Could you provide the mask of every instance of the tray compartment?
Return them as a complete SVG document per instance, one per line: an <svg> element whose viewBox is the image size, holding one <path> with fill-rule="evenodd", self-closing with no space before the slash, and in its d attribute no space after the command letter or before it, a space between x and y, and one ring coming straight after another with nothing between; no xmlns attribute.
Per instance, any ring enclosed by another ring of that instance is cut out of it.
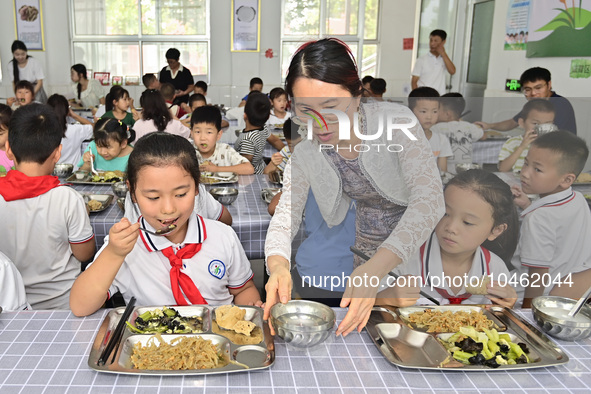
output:
<svg viewBox="0 0 591 394"><path fill-rule="evenodd" d="M191 317L196 316L200 318L203 324L203 329L202 333L210 332L211 326L211 317L209 308L205 306L193 305L189 306L178 306L170 307L178 311L181 316L187 317ZM132 313L129 320L130 323L135 326L135 321L137 317L144 313L148 311L152 311L156 309L162 309L162 306L149 306L143 307L136 307ZM153 333L140 334L134 332L133 335L153 335ZM126 330L130 330L128 326Z"/></svg>
<svg viewBox="0 0 591 394"><path fill-rule="evenodd" d="M396 310L401 319L414 330L426 332L428 328L426 327L418 327L416 324L409 321L409 316L413 313L418 312L422 312L428 309L443 312L449 311L456 312L481 312L496 325L495 329L500 332L504 332L507 328L505 324L502 322L492 313L485 307L480 305L442 305L440 306L418 306L398 308Z"/></svg>
<svg viewBox="0 0 591 394"><path fill-rule="evenodd" d="M251 334L257 335L261 335L261 342L264 341L264 324L262 316L261 309L257 307L238 306L246 312L244 318L245 321L250 321L256 325L256 327ZM211 330L212 332L226 337L231 340L234 344L240 345L240 339L244 339L244 335L235 333L233 330L227 330L218 326L216 321L215 308L211 312ZM245 346L251 345L254 343L249 343L241 345Z"/></svg>

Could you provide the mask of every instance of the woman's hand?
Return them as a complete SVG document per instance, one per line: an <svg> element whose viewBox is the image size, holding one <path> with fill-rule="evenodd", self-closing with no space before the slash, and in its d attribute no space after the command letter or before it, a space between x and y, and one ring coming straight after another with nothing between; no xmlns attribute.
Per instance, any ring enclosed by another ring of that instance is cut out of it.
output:
<svg viewBox="0 0 591 394"><path fill-rule="evenodd" d="M108 246L113 254L123 258L133 250L139 235L139 221L133 224L126 218L122 218L121 221L112 226L109 232L109 242Z"/></svg>
<svg viewBox="0 0 591 394"><path fill-rule="evenodd" d="M487 286L488 295L487 296L493 303L504 307L511 308L513 307L517 300L517 294L514 288L509 285L501 286L500 287L499 282L495 282L491 281Z"/></svg>
<svg viewBox="0 0 591 394"><path fill-rule="evenodd" d="M289 262L284 258L280 256L270 256L267 260L267 266L270 272L270 276L265 286L266 294L266 299L264 309L264 314L263 319L268 321L271 307L278 302L287 303L291 298L293 282L291 275ZM274 331L270 324L271 333L274 334Z"/></svg>
<svg viewBox="0 0 591 394"><path fill-rule="evenodd" d="M391 276L387 277L387 288L377 293L376 305L390 305L400 307L406 307L415 305L420 296L420 289L419 285L420 281L420 277L409 275L402 275L397 278Z"/></svg>

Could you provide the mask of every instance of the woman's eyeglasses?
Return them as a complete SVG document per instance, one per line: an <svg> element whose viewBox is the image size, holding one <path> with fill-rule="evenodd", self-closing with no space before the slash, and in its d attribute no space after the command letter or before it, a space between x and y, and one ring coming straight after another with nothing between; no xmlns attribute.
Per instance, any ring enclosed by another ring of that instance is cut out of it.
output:
<svg viewBox="0 0 591 394"><path fill-rule="evenodd" d="M334 114L319 113L324 109L339 110L345 113L347 113L355 97L339 99L339 102L333 107L322 108L318 110L315 110L310 107L298 108L295 99L292 107L294 115L291 118L294 123L300 126L307 126L309 120L313 122L317 121L322 123L320 116L328 124L338 124L338 116ZM348 105L344 108L344 103L348 101Z"/></svg>

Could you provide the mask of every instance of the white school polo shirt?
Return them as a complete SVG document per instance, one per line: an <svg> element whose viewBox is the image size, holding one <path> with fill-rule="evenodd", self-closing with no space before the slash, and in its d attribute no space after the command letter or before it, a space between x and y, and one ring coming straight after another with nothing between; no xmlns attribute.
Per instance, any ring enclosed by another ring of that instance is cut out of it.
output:
<svg viewBox="0 0 591 394"><path fill-rule="evenodd" d="M5 311L17 311L30 309L30 305L28 305L23 281L21 275L12 262L0 251L0 306Z"/></svg>
<svg viewBox="0 0 591 394"><path fill-rule="evenodd" d="M577 273L591 268L591 214L587 203L583 195L569 188L563 191L541 198L535 201L521 213L522 222L518 246L512 260L513 265L519 274L528 272L529 267L547 268L552 279L557 275L563 277L570 273ZM545 288L544 294L548 294L553 286ZM517 291L523 292L524 288Z"/></svg>
<svg viewBox="0 0 591 394"><path fill-rule="evenodd" d="M212 305L232 304L233 298L228 289L242 288L253 276L250 264L237 236L232 228L220 222L204 219L196 214L190 218L185 241L203 242L201 250L191 258L183 261L182 271L191 278L207 303ZM109 296L120 290L126 302L134 295L138 305L177 305L171 289L170 274L170 263L160 250L170 246L179 247L185 244L175 245L162 236L152 236L141 231L133 251L126 257L109 290ZM150 231L154 229L140 216L140 224ZM105 243L98 254L109 244L106 236Z"/></svg>
<svg viewBox="0 0 591 394"><path fill-rule="evenodd" d="M194 213L199 215L207 219L218 220L221 218L223 211L223 205L218 202L207 190L203 184L199 184L199 193L195 198ZM125 210L124 217L128 218L132 224L137 221L140 214L138 205L132 202L129 191L127 192L125 202Z"/></svg>
<svg viewBox="0 0 591 394"><path fill-rule="evenodd" d="M409 261L402 264L395 268L394 272L399 275L415 275L421 277L424 285L421 290L436 299L442 304L448 304L449 300L441 295L434 287L437 287L444 290L453 297L466 293L465 286L456 294L453 293L447 281L442 279L444 275L442 264L440 246L434 231L430 238L421 249L424 251L415 253ZM479 246L474 256L471 268L467 275L468 281L471 278L481 278L485 275L491 275L495 282L500 274L505 274L504 279L509 280L509 272L506 265L502 259L495 254ZM462 301L462 304L489 304L492 302L484 295L471 295L470 297ZM431 304L432 302L424 298L420 298L416 304ZM473 279L475 285L477 279Z"/></svg>
<svg viewBox="0 0 591 394"><path fill-rule="evenodd" d="M33 309L69 309L69 294L74 281L81 271L81 263L72 254L70 243L75 244L88 242L94 235L82 196L74 190L66 186L59 186L37 197L6 202L0 194L0 249L14 264L22 275L28 300Z"/></svg>
<svg viewBox="0 0 591 394"><path fill-rule="evenodd" d="M446 135L449 140L453 156L448 158L448 172L456 174L455 165L459 163L472 163L473 143L481 138L484 133L483 129L471 123L463 121L452 121L448 122L441 122L431 127L431 132Z"/></svg>
<svg viewBox="0 0 591 394"><path fill-rule="evenodd" d="M430 87L438 91L440 95L446 94L445 79L447 70L444 62L442 56L436 56L429 52L428 53L418 58L413 69L412 74L414 76L420 76L416 86L420 87L425 86Z"/></svg>
<svg viewBox="0 0 591 394"><path fill-rule="evenodd" d="M204 158L197 148L195 148L197 157L200 163L205 161L209 161L213 164L217 166L231 166L238 165L244 163L249 163L249 160L237 152L234 148L229 145L225 143L217 142L214 151L210 157Z"/></svg>

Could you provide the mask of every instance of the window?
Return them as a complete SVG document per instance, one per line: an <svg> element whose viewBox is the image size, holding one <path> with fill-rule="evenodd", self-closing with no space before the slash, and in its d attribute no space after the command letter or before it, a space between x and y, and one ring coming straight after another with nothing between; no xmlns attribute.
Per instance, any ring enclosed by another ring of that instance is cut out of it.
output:
<svg viewBox="0 0 591 394"><path fill-rule="evenodd" d="M378 20L379 0L283 0L281 64L282 78L285 78L291 58L299 46L307 41L331 36L339 38L349 45L356 58L361 76L377 74L377 58L379 45L378 36Z"/></svg>
<svg viewBox="0 0 591 394"><path fill-rule="evenodd" d="M140 76L146 73L158 73L166 65L165 52L173 46L181 52L180 62L195 75L208 76L209 42L209 0L70 0L72 37L74 62L84 64L89 70L109 72L113 75L133 75Z"/></svg>

